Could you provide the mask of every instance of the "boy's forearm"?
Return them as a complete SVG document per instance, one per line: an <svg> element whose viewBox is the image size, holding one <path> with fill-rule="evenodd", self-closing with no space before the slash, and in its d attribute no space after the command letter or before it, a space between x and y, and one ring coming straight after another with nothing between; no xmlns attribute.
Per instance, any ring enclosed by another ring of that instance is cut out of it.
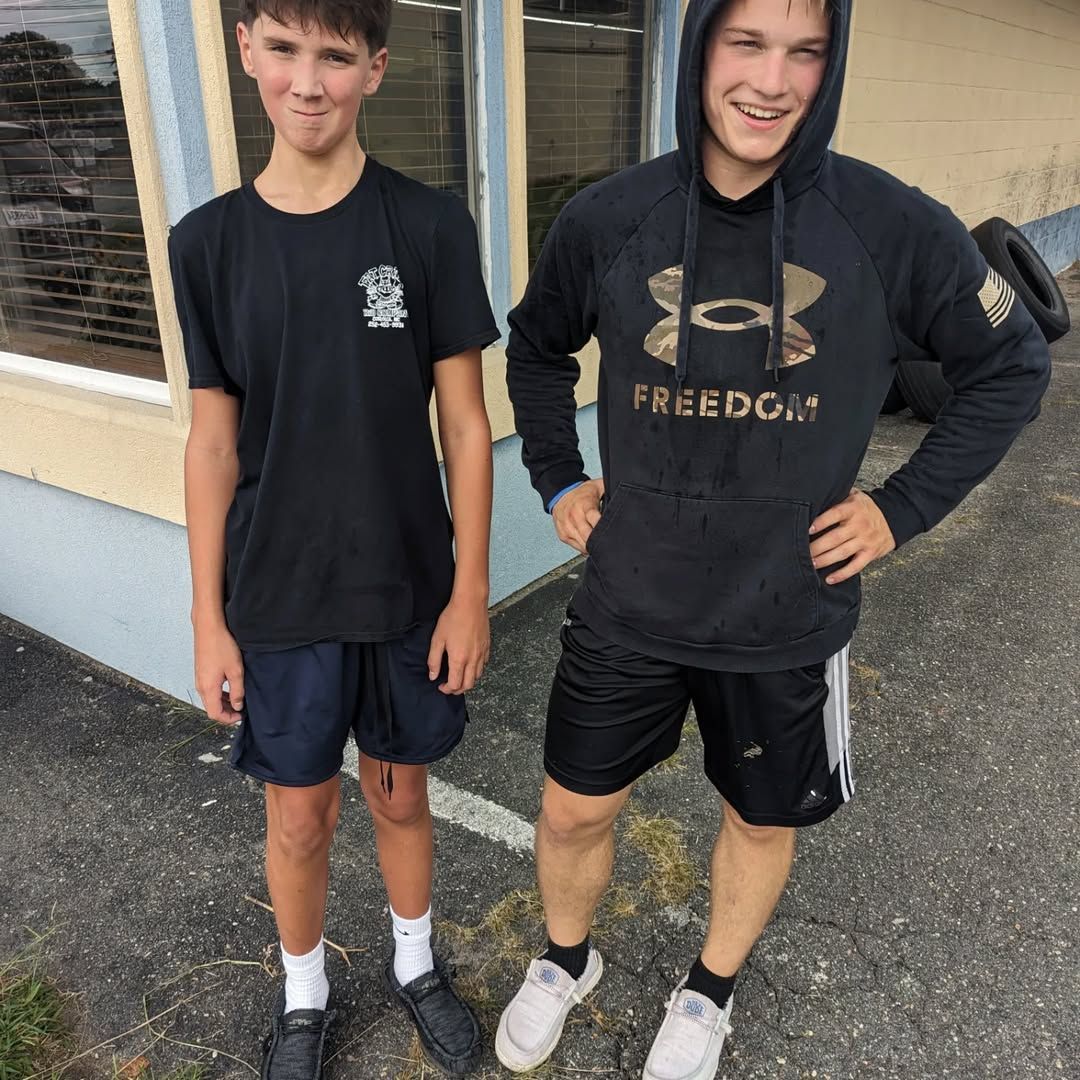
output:
<svg viewBox="0 0 1080 1080"><path fill-rule="evenodd" d="M482 600L486 605L489 593L489 551L492 496L492 459L490 430L485 417L482 422L469 425L465 430L445 435L442 439L456 550L456 565L453 594L456 599Z"/></svg>
<svg viewBox="0 0 1080 1080"><path fill-rule="evenodd" d="M226 517L234 495L238 473L236 453L205 449L189 444L185 453L185 500L192 582L192 622L197 627L225 624L224 588L226 556L225 535Z"/></svg>

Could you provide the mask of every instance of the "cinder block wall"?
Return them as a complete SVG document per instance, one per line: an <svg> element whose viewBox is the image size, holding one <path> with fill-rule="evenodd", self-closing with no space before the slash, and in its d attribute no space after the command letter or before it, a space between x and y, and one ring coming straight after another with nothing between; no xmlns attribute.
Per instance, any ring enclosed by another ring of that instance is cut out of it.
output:
<svg viewBox="0 0 1080 1080"><path fill-rule="evenodd" d="M857 0L845 107L835 149L878 165L951 206L969 227L995 215L1019 224L1036 222L1080 205L1080 0Z"/></svg>

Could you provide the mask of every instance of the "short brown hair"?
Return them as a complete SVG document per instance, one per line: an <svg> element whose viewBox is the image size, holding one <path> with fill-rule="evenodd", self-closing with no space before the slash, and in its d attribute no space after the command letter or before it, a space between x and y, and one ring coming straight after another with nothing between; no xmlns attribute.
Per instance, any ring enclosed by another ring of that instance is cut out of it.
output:
<svg viewBox="0 0 1080 1080"><path fill-rule="evenodd" d="M316 25L345 39L363 38L372 54L386 46L391 23L392 0L239 0L239 14L242 21L250 27L259 16L265 16L282 24L293 23L305 31Z"/></svg>

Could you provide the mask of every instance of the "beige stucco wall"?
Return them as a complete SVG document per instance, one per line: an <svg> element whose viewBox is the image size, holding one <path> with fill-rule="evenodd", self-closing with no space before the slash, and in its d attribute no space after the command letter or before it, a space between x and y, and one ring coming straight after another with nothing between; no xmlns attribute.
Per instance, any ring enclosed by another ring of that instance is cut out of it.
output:
<svg viewBox="0 0 1080 1080"><path fill-rule="evenodd" d="M846 105L835 146L839 151L877 164L951 206L969 227L997 215L1019 224L1080 204L1080 0L856 0Z"/></svg>

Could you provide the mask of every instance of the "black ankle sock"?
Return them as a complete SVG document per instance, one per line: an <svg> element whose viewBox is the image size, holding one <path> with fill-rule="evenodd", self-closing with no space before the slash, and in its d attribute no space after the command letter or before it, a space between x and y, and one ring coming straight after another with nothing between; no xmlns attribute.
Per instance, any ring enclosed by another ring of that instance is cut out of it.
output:
<svg viewBox="0 0 1080 1080"><path fill-rule="evenodd" d="M567 971L575 980L581 977L587 966L589 951L589 936L580 944L575 946L567 947L557 945L549 937L547 948L542 957Z"/></svg>
<svg viewBox="0 0 1080 1080"><path fill-rule="evenodd" d="M727 977L716 975L707 968L699 957L692 966L685 987L686 989L710 998L719 1008L723 1009L732 993L735 985L737 974Z"/></svg>

